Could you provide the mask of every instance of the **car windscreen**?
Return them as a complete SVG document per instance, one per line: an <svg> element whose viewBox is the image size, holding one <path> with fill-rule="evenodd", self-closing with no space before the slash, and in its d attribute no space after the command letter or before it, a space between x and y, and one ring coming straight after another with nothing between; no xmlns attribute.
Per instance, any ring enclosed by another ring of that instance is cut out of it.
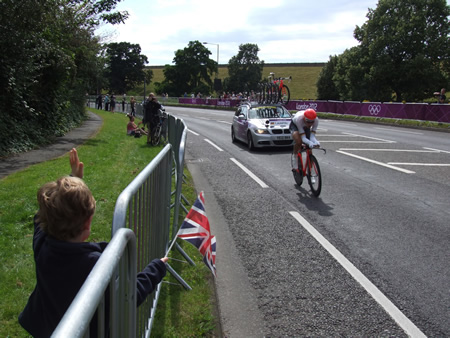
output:
<svg viewBox="0 0 450 338"><path fill-rule="evenodd" d="M288 111L282 107L255 107L249 110L249 119L254 119L275 118L289 118L291 117Z"/></svg>

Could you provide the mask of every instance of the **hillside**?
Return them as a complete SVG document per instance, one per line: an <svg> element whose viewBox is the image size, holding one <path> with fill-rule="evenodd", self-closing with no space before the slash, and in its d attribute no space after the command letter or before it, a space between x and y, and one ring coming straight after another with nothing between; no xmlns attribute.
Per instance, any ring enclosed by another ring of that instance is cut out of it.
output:
<svg viewBox="0 0 450 338"><path fill-rule="evenodd" d="M291 99L317 99L316 84L320 72L325 64L323 63L286 63L284 64L265 64L263 72L263 76L266 77L273 71L277 77L292 77L292 81L287 84L291 92ZM153 82L162 82L164 78L163 72L164 66L149 66L147 68L152 70L154 75L150 89L152 92L154 89ZM219 78L223 79L228 76L228 70L226 65L219 65Z"/></svg>

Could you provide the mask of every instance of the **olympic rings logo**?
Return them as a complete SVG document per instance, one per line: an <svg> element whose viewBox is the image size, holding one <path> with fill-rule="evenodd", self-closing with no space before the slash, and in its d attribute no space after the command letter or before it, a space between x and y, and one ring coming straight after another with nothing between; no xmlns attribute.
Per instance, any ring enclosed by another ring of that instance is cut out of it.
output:
<svg viewBox="0 0 450 338"><path fill-rule="evenodd" d="M370 115L378 115L381 111L381 105L369 105L369 108L368 108Z"/></svg>

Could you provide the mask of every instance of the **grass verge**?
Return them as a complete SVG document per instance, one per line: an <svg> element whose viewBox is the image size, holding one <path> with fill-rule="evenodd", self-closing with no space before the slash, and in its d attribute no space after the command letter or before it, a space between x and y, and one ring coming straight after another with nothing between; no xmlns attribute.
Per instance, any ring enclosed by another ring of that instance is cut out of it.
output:
<svg viewBox="0 0 450 338"><path fill-rule="evenodd" d="M0 337L29 337L17 322L17 317L24 307L35 285L35 272L32 248L33 218L37 208L36 193L41 185L70 173L68 154L58 158L32 166L3 178L0 182L0 262ZM123 114L114 114L98 110L92 110L103 118L103 126L96 136L88 140L77 148L80 158L85 164L85 180L97 201L97 206L93 222L90 241L110 241L112 217L116 200L120 193L158 153L163 147L148 147L145 139L126 136L126 125L128 121ZM185 249L198 264L195 268L183 263L172 264L192 287L194 291L188 292L178 286L164 284L153 329L160 336L168 337L181 336L211 336L214 329L213 308L210 301L211 292L210 275L201 262L201 257L195 249L185 244ZM197 193L189 179L184 194L189 201L194 202ZM171 280L169 275L165 280ZM179 254L173 251L174 256Z"/></svg>

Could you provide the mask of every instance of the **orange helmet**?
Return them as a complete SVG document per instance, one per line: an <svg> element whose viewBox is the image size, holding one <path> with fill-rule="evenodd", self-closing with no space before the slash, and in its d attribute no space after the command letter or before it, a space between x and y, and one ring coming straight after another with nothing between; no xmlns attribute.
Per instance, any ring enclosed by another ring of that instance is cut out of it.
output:
<svg viewBox="0 0 450 338"><path fill-rule="evenodd" d="M317 115L315 110L310 108L310 109L305 110L304 115L305 121L308 122L314 122L315 118L316 120Z"/></svg>

